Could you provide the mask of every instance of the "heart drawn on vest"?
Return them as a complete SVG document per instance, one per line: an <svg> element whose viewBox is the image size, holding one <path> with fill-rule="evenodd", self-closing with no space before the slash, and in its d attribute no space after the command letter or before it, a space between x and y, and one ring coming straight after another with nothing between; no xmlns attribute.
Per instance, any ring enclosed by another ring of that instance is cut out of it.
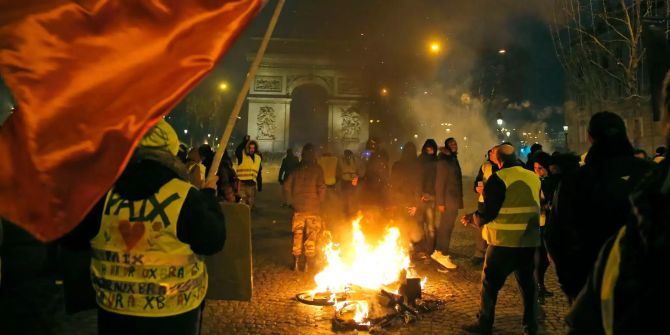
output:
<svg viewBox="0 0 670 335"><path fill-rule="evenodd" d="M118 228L121 235L127 247L127 250L131 250L140 240L143 236L145 232L145 227L144 222L136 222L131 224L129 221L120 221Z"/></svg>

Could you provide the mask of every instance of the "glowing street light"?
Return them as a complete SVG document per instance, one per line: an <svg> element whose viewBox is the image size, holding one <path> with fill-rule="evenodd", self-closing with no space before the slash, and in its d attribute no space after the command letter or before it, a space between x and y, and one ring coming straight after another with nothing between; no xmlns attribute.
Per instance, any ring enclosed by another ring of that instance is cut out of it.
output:
<svg viewBox="0 0 670 335"><path fill-rule="evenodd" d="M188 134L188 130L186 129L183 130L184 134Z"/></svg>
<svg viewBox="0 0 670 335"><path fill-rule="evenodd" d="M563 127L564 132L568 133L566 132L568 132L568 127L569 126L565 125Z"/></svg>
<svg viewBox="0 0 670 335"><path fill-rule="evenodd" d="M503 122L503 119L502 118L498 118L496 121L498 126L502 126Z"/></svg>
<svg viewBox="0 0 670 335"><path fill-rule="evenodd" d="M441 50L441 46L439 42L435 41L434 41L430 43L429 48L431 53L436 54L440 52Z"/></svg>
<svg viewBox="0 0 670 335"><path fill-rule="evenodd" d="M382 88L380 94L383 96L387 96L389 92L387 88Z"/></svg>
<svg viewBox="0 0 670 335"><path fill-rule="evenodd" d="M509 137L511 133L508 131L506 133L507 138L508 137Z"/></svg>
<svg viewBox="0 0 670 335"><path fill-rule="evenodd" d="M500 49L499 48L498 53L502 55L506 54L507 50L506 52L506 49Z"/></svg>
<svg viewBox="0 0 670 335"><path fill-rule="evenodd" d="M225 82L221 82L219 85L219 90L222 91L227 91L229 87L227 83Z"/></svg>
<svg viewBox="0 0 670 335"><path fill-rule="evenodd" d="M413 136L414 138L418 138L419 137L418 134L414 134Z"/></svg>

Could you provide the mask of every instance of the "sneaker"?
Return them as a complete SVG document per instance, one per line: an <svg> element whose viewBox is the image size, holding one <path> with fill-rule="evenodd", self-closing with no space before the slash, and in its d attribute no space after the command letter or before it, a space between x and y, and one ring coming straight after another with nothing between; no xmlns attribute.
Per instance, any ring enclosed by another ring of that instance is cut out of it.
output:
<svg viewBox="0 0 670 335"><path fill-rule="evenodd" d="M488 329L484 329L479 323L480 322L474 322L476 323L469 324L462 327L461 328L461 329L469 334L479 334L488 335L492 334L492 330Z"/></svg>
<svg viewBox="0 0 670 335"><path fill-rule="evenodd" d="M445 256L443 265L448 269L456 269L458 266L451 260L450 256Z"/></svg>

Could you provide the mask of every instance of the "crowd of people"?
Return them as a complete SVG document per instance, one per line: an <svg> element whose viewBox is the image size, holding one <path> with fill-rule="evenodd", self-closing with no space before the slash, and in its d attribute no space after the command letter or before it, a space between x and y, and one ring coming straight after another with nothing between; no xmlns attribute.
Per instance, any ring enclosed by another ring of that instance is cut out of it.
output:
<svg viewBox="0 0 670 335"><path fill-rule="evenodd" d="M315 268L320 248L329 237L325 224L333 220L332 203L338 203L336 210L347 221L362 211L373 222L391 218L399 223L414 262L436 260L443 272L459 268L452 258L451 238L456 220L479 231L471 262L482 267L480 308L477 321L462 328L471 333L492 334L497 296L507 277L514 272L522 297L524 334L538 333L538 305L553 294L544 285L545 271L553 264L563 293L573 308L566 317L571 334L608 334L655 333L663 324L664 308L653 307L669 299L662 270L670 250L670 178L666 147L659 148L653 158L634 148L628 138L625 124L619 115L606 111L593 114L587 131L592 145L585 155L543 152L541 144L534 144L525 163L518 158L519 149L507 142L495 145L488 151L471 188L478 198L476 211L457 217L464 206L464 187L456 139L447 138L440 147L434 139L427 139L419 151L413 142L405 143L399 160L391 163L388 153L371 138L360 155L345 149L340 157L327 146L303 145L299 159L288 149L277 176L283 192L282 205L292 209L294 271ZM220 252L226 240L225 220L219 202L241 202L254 209L256 193L263 190L263 158L256 141L246 137L230 158L225 151L217 169L214 152L208 144L190 149L179 143L175 130L162 119L139 143L126 168L108 193L103 196L76 228L60 240L41 247L34 264L57 264L53 257L56 245L63 255L84 255L85 262L64 261L66 305L69 312L97 306L99 334L166 332L197 335L207 289L207 272L202 256ZM3 222L4 234L12 236L2 248L2 286L0 291L3 301L41 310L39 296L21 294L43 286L35 280L54 280L35 271L45 269L16 260L30 256L24 245L35 242L28 235ZM666 138L670 143L670 75L665 83L664 123ZM8 320L3 326L12 331L31 327ZM7 303L0 305L0 315L13 315Z"/></svg>

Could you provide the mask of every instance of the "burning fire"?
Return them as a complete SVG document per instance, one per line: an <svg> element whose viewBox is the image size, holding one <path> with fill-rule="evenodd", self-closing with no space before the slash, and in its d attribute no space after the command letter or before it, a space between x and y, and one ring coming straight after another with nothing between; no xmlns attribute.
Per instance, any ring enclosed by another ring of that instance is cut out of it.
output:
<svg viewBox="0 0 670 335"><path fill-rule="evenodd" d="M326 268L316 275L314 279L317 285L312 294L323 292L342 292L353 285L369 289L378 289L385 285L398 281L399 275L403 270L408 271L410 260L409 256L401 244L399 239L400 235L398 228L389 228L387 234L377 246L372 246L368 244L364 235L360 228L361 216L353 221L353 236L352 255L345 255L346 261L343 257L338 245L331 242L324 248L327 264Z"/></svg>

